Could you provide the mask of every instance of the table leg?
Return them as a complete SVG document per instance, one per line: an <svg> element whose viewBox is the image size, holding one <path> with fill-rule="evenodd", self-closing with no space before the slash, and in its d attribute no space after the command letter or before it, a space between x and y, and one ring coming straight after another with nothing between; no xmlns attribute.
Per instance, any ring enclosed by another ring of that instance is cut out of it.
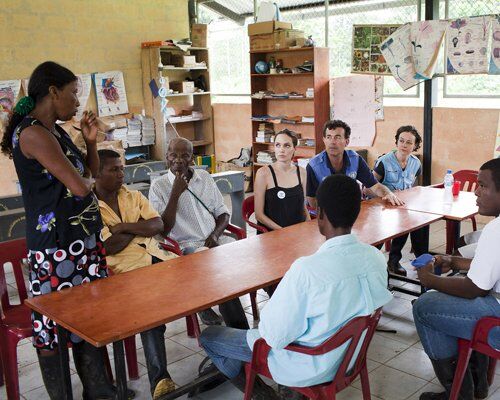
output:
<svg viewBox="0 0 500 400"><path fill-rule="evenodd" d="M69 358L67 342L68 337L69 333L66 329L59 325L58 326L58 347L59 357L61 368L63 374L62 378L64 383L63 390L63 396L65 399L72 400L73 398L72 391L71 378L69 364Z"/></svg>
<svg viewBox="0 0 500 400"><path fill-rule="evenodd" d="M122 340L113 343L113 348L115 365L116 379L116 383L118 391L118 400L127 400L127 383L126 376L125 357L124 352L123 341Z"/></svg>

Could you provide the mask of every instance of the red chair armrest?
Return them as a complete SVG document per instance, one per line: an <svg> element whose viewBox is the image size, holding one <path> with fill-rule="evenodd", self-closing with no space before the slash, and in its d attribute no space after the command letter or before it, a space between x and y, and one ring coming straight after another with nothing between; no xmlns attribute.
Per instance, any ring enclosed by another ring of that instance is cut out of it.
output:
<svg viewBox="0 0 500 400"><path fill-rule="evenodd" d="M178 242L171 238L167 237L163 237L164 241L165 242L160 242L160 245L164 250L169 251L177 255L182 256L183 254Z"/></svg>
<svg viewBox="0 0 500 400"><path fill-rule="evenodd" d="M238 240L244 239L247 237L246 232L246 231L239 227L231 224L228 224L226 228L226 230L230 232L231 233L235 234Z"/></svg>

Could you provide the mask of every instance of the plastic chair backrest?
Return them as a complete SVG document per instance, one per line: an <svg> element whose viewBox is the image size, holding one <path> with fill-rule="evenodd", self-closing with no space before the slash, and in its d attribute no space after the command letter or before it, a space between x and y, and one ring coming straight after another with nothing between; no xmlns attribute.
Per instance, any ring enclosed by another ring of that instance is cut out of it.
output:
<svg viewBox="0 0 500 400"><path fill-rule="evenodd" d="M245 221L247 223L252 227L258 231L264 233L269 231L268 229L263 226L258 224L258 223L251 221L250 218L254 213L255 209L254 196L249 196L243 201L242 206L242 212L243 218Z"/></svg>
<svg viewBox="0 0 500 400"><path fill-rule="evenodd" d="M470 192L474 192L477 185L478 171L472 170L460 170L453 174L455 180L461 181L461 186L460 190Z"/></svg>
<svg viewBox="0 0 500 400"><path fill-rule="evenodd" d="M12 306L9 301L9 297L7 289L7 284L5 274L5 263L12 263L13 270L19 297L21 305L27 297L27 291L24 279L22 267L23 259L27 259L27 247L25 238L17 239L0 243L0 297L2 309L4 312L11 308Z"/></svg>
<svg viewBox="0 0 500 400"><path fill-rule="evenodd" d="M494 358L500 359L500 350L497 350L489 345L488 340L488 335L491 330L496 327L500 327L500 317L495 317L484 317L479 320L476 325L474 331L471 343L471 347L475 350Z"/></svg>

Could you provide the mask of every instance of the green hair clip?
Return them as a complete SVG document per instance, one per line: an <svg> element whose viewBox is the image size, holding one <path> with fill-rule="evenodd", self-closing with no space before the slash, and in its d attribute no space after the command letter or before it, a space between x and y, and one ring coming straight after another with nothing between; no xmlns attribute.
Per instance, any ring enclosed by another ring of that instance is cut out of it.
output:
<svg viewBox="0 0 500 400"><path fill-rule="evenodd" d="M25 116L29 114L35 107L35 103L33 98L29 96L23 96L17 103L14 109L14 111L18 114L22 116Z"/></svg>

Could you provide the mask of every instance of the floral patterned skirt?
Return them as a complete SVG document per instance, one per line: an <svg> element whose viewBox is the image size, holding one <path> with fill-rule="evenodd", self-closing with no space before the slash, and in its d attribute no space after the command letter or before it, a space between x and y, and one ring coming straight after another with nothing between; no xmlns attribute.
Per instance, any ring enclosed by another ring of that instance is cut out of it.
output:
<svg viewBox="0 0 500 400"><path fill-rule="evenodd" d="M37 296L75 286L98 279L107 277L108 274L102 236L98 234L92 234L84 239L75 241L65 248L54 248L41 251L28 251L28 259L30 268L29 279L29 288L31 296ZM32 312L33 344L37 349L52 350L57 347L57 339L56 326L53 321L37 312ZM71 334L70 339L74 344L83 341L77 335Z"/></svg>

